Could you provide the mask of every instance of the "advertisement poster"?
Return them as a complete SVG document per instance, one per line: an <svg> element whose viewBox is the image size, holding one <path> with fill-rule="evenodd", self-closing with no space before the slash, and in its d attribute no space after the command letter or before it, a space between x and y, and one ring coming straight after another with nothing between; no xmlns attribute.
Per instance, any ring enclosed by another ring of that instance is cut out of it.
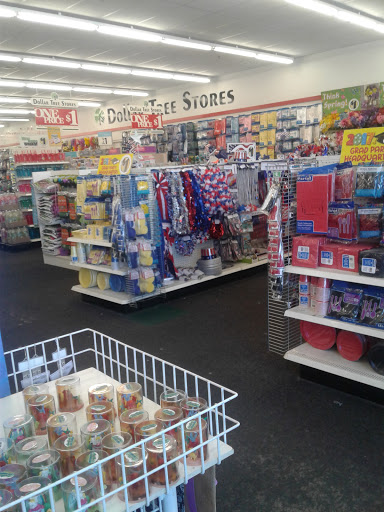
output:
<svg viewBox="0 0 384 512"><path fill-rule="evenodd" d="M348 113L351 111L366 110L372 108L379 108L384 106L384 82L375 83L323 92L321 94L322 98L323 112L324 117L334 112L340 113Z"/></svg>
<svg viewBox="0 0 384 512"><path fill-rule="evenodd" d="M61 131L60 127L48 127L47 131L48 133L48 138L49 146L57 147L61 147L62 145Z"/></svg>
<svg viewBox="0 0 384 512"><path fill-rule="evenodd" d="M42 108L35 108L35 117L36 127L41 128L47 126L61 126L65 129L71 129L78 128L78 117L76 109L69 110L71 109Z"/></svg>
<svg viewBox="0 0 384 512"><path fill-rule="evenodd" d="M231 160L243 162L252 162L256 161L256 145L253 141L253 143L228 143L227 146L228 159Z"/></svg>
<svg viewBox="0 0 384 512"><path fill-rule="evenodd" d="M132 165L133 154L118 154L116 155L105 155L100 157L97 174L110 175L129 175Z"/></svg>
<svg viewBox="0 0 384 512"><path fill-rule="evenodd" d="M374 127L376 128L371 128L351 130L345 130L343 140L340 163L348 162L352 162L353 165L363 164L373 162L384 162L384 127Z"/></svg>
<svg viewBox="0 0 384 512"><path fill-rule="evenodd" d="M157 129L163 127L162 115L147 114L141 113L131 113L131 120L133 129Z"/></svg>

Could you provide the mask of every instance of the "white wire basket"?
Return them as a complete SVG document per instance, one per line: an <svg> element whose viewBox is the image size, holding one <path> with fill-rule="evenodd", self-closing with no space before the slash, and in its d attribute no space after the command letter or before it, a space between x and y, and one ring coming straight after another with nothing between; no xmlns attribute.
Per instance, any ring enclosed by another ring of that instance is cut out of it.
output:
<svg viewBox="0 0 384 512"><path fill-rule="evenodd" d="M187 396L205 398L208 408L183 419L178 423L134 444L83 469L75 472L49 485L12 502L11 507L18 506L22 512L29 512L29 499L45 493L49 496L51 512L62 512L64 508L63 499L55 501L53 493L56 487L71 479L75 486L77 508L73 507L70 512L84 510L110 512L135 511L172 512L177 511L176 496L176 487L208 469L233 454L233 450L227 443L227 435L240 425L226 413L231 401L237 397L237 393L166 361L91 329L84 329L4 353L11 395L0 400L1 417L3 421L8 417L24 413L24 401L21 391L21 382L26 376L25 366L32 382L36 383L36 362L42 365L41 372L50 378L49 393L56 397L55 379L62 376L64 368L70 368L73 364L73 370L80 378L82 400L87 405L89 387L95 384L108 382L116 386L121 383L136 382L141 384L143 392L143 409L149 413L149 418L154 418L154 414L160 407L160 394L165 391L184 390ZM121 472L121 481L105 494L102 466L110 460L120 464L124 468L124 455L135 447L142 451L144 473L134 480L127 481L125 471ZM86 471L93 471L99 481L99 496L90 503L83 504L79 480ZM151 470L146 459L148 443L158 438L162 440L163 455L161 464ZM181 448L176 456L167 460L165 436L176 428L181 430ZM191 449L186 446L185 437L186 424L194 419L197 423L197 440ZM144 483L146 498L132 503L129 496L129 488L139 482ZM85 406L76 413L78 427L86 423ZM153 475L162 471L163 485L153 485ZM204 417L208 425L208 437L203 436ZM10 509L8 505L0 508L0 512ZM23 371L19 371L19 364L24 361Z"/></svg>

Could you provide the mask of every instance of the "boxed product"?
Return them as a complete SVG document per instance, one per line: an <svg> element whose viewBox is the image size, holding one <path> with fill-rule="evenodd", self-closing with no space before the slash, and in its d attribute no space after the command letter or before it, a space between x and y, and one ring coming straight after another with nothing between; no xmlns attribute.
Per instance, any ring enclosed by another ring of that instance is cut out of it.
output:
<svg viewBox="0 0 384 512"><path fill-rule="evenodd" d="M343 270L358 273L359 269L359 255L361 251L371 248L373 246L362 245L358 244L348 245L340 244L337 257L337 267L339 270Z"/></svg>
<svg viewBox="0 0 384 512"><path fill-rule="evenodd" d="M338 251L342 248L341 244L325 244L320 247L319 267L338 269Z"/></svg>
<svg viewBox="0 0 384 512"><path fill-rule="evenodd" d="M377 277L384 277L384 248L374 248L372 249L364 250L360 252L359 257L359 274L368 276Z"/></svg>
<svg viewBox="0 0 384 512"><path fill-rule="evenodd" d="M298 266L310 268L317 268L319 265L320 247L324 245L326 241L326 237L299 236L294 238L293 239L293 246L292 263L294 266Z"/></svg>

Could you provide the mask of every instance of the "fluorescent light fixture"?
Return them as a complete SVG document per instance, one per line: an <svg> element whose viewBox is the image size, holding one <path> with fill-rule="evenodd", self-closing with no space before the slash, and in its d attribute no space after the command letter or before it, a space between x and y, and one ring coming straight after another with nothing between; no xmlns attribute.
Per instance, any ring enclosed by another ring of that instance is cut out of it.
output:
<svg viewBox="0 0 384 512"><path fill-rule="evenodd" d="M103 34L133 39L152 42L159 42L162 40L162 36L158 34L147 31L130 28L114 25L102 25L97 28L97 31Z"/></svg>
<svg viewBox="0 0 384 512"><path fill-rule="evenodd" d="M16 104L25 103L29 103L29 100L25 98L11 97L0 97L0 103L12 103Z"/></svg>
<svg viewBox="0 0 384 512"><path fill-rule="evenodd" d="M8 80L0 79L0 87L15 87L19 88L24 87L27 85L23 82L15 80Z"/></svg>
<svg viewBox="0 0 384 512"><path fill-rule="evenodd" d="M112 94L112 90L110 89L98 88L88 87L86 86L82 87L78 86L74 86L73 89L73 91L80 92L84 92L104 94Z"/></svg>
<svg viewBox="0 0 384 512"><path fill-rule="evenodd" d="M133 90L117 89L113 91L113 94L118 95L125 95L140 96L145 97L150 95L146 92L139 91Z"/></svg>
<svg viewBox="0 0 384 512"><path fill-rule="evenodd" d="M10 18L16 16L16 11L13 10L3 6L0 6L0 17Z"/></svg>
<svg viewBox="0 0 384 512"><path fill-rule="evenodd" d="M79 63L67 61L63 61L47 58L24 57L23 59L23 63L40 65L67 68L77 69L81 67Z"/></svg>
<svg viewBox="0 0 384 512"><path fill-rule="evenodd" d="M317 13L333 17L337 15L338 11L336 8L326 3L316 0L285 0L286 2L296 6L303 8L308 9Z"/></svg>
<svg viewBox="0 0 384 512"><path fill-rule="evenodd" d="M15 109L17 108L11 109L4 109L0 108L0 114L18 114L22 115L29 114L33 113L34 111L23 109Z"/></svg>
<svg viewBox="0 0 384 512"><path fill-rule="evenodd" d="M283 64L291 64L295 61L294 60L293 58L284 57L277 55L263 53L259 53L256 55L256 59L272 62Z"/></svg>
<svg viewBox="0 0 384 512"><path fill-rule="evenodd" d="M87 107L97 107L101 106L101 103L96 102L78 101L78 105L80 106Z"/></svg>
<svg viewBox="0 0 384 512"><path fill-rule="evenodd" d="M71 91L72 87L68 85L51 83L31 82L26 84L26 87L32 89L40 89L56 91Z"/></svg>
<svg viewBox="0 0 384 512"><path fill-rule="evenodd" d="M6 126L4 125L0 125L0 128L4 128Z"/></svg>
<svg viewBox="0 0 384 512"><path fill-rule="evenodd" d="M206 51L208 51L212 50L212 45L206 44L208 43L203 43L191 41L184 39L175 39L166 37L161 40L162 43L170 45L177 46L194 49Z"/></svg>
<svg viewBox="0 0 384 512"><path fill-rule="evenodd" d="M234 47L219 46L215 46L213 51L235 55L247 57L255 57L256 55L256 51L246 50Z"/></svg>
<svg viewBox="0 0 384 512"><path fill-rule="evenodd" d="M376 21L365 16L342 10L337 12L336 18L341 20L361 27L371 29L376 29L377 25Z"/></svg>
<svg viewBox="0 0 384 512"><path fill-rule="evenodd" d="M133 75L140 76L156 78L166 79L170 79L174 78L172 73L156 71L140 69L134 69L132 72Z"/></svg>
<svg viewBox="0 0 384 512"><path fill-rule="evenodd" d="M105 65L93 64L82 64L81 67L82 69L92 71L97 71L111 73L121 74L128 75L126 74L131 74L132 70L127 68L114 66Z"/></svg>
<svg viewBox="0 0 384 512"><path fill-rule="evenodd" d="M57 14L49 14L38 11L26 10L19 10L17 16L19 19L30 22L34 22L44 24L55 26L62 28L66 28L82 30L87 31L93 31L97 29L97 25L91 22L77 18L68 17Z"/></svg>
<svg viewBox="0 0 384 512"><path fill-rule="evenodd" d="M187 81L202 83L209 83L210 81L210 79L206 77L204 77L196 76L192 75L174 74L173 78L174 80Z"/></svg>
<svg viewBox="0 0 384 512"><path fill-rule="evenodd" d="M0 118L0 121L7 122L29 122L30 120L31 119L23 118Z"/></svg>
<svg viewBox="0 0 384 512"><path fill-rule="evenodd" d="M0 61L15 62L20 62L21 60L21 58L19 57L7 55L1 55L0 53Z"/></svg>

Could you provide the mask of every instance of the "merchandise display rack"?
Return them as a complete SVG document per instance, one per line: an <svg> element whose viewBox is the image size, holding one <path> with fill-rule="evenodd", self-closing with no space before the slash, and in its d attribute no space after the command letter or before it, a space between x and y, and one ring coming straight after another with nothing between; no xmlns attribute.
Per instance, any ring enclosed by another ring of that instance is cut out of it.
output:
<svg viewBox="0 0 384 512"><path fill-rule="evenodd" d="M227 443L228 434L239 426L239 422L229 416L227 412L231 401L237 397L237 393L175 365L91 329L84 329L4 353L11 395L0 399L0 407L10 415L20 413L24 408L24 400L20 389L24 371L16 370L21 360L28 368L29 380L36 376L36 355L42 370L48 375L54 373L61 377L64 362L70 364L80 378L81 386L80 395L86 404L89 386L99 383L110 383L115 386L125 382L139 382L143 390L143 409L147 411L150 417L160 408L159 398L162 391L184 390L187 396L201 397L207 399L207 408L179 422L176 426L181 430L182 448L178 455L168 460L164 450L163 462L154 469L148 467L145 456L146 447L151 440L160 438L164 444L164 437L175 425L161 431L85 468L61 479L12 503L12 507L21 503L24 510L26 500L45 491L49 493L52 512L63 512L62 500L54 501L53 489L73 477L76 484L76 493L79 506L78 510L85 510L80 505L79 479L84 472L93 469L99 473L101 496L91 502L93 506L99 503L103 511L119 512L128 511L144 511L144 507L152 503L155 509L164 512L177 512L176 487L224 460L235 452ZM134 448L140 449L144 458L144 473L128 483L123 471L123 483L108 493L104 495L102 464L111 459L124 463L123 455ZM184 428L193 419L198 423L198 439L189 451L184 442ZM134 503L128 500L128 489L133 483L144 481L146 500ZM150 485L149 477L164 468L165 485L158 487ZM207 419L209 435L206 441L202 434L202 417ZM75 413L79 425L86 422L84 408ZM190 465L190 453L200 453L197 465ZM49 391L55 396L55 384L53 380L49 384ZM171 480L170 473L175 477L175 464L179 478ZM118 493L123 493L124 498L118 497ZM0 507L0 512L5 511L6 507Z"/></svg>

